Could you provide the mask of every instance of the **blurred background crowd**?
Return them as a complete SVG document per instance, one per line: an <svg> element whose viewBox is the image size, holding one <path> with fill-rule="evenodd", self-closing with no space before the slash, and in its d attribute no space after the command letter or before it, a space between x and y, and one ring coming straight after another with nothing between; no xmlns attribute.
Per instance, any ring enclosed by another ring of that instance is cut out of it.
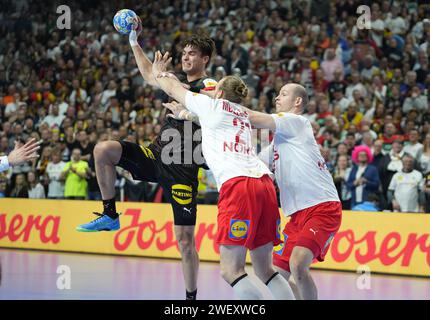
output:
<svg viewBox="0 0 430 320"><path fill-rule="evenodd" d="M245 106L265 112L274 112L273 98L287 81L301 83L307 88L310 99L305 115L311 122L323 156L336 184L344 209L413 212L430 212L430 114L428 92L430 85L429 62L430 48L430 6L427 1L365 1L361 0L263 1L242 0L184 1L69 1L72 17L70 30L57 29L57 1L0 1L0 153L5 155L18 143L23 143L31 137L43 140L39 160L14 168L0 176L0 197L100 199L95 173L92 151L97 142L112 139L123 139L145 145L149 144L159 132L164 118L162 103L167 97L144 82L138 71L127 37L117 33L112 26L112 18L119 9L130 8L140 15L143 25L140 43L151 60L156 49L172 52L175 71L180 72L181 40L193 33L207 33L215 40L216 52L207 69L208 75L218 80L226 75L235 74L242 77L250 89ZM118 170L117 188L119 199L126 201L163 201L162 191L157 184L133 181L127 172ZM201 170L200 175L199 197L201 203L217 203L216 186L210 171ZM371 29L360 29L357 25L359 5L368 5L371 10Z"/></svg>

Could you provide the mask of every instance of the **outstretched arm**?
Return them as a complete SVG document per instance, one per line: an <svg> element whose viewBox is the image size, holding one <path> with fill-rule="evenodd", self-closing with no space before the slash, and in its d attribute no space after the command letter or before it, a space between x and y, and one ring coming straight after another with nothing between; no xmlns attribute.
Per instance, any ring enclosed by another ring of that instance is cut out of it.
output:
<svg viewBox="0 0 430 320"><path fill-rule="evenodd" d="M184 106L186 107L185 102L186 93L188 92L177 78L173 74L165 72L167 65L170 63L171 59L168 52L162 55L160 51L156 51L154 61L152 65L152 73L154 78L160 87L164 92Z"/></svg>
<svg viewBox="0 0 430 320"><path fill-rule="evenodd" d="M142 76L147 83L153 86L159 87L158 86L157 82L154 78L152 72L152 64L138 43L137 39L142 29L141 21L140 18L137 18L133 27L133 29L129 36L129 41L139 70Z"/></svg>
<svg viewBox="0 0 430 320"><path fill-rule="evenodd" d="M247 108L245 108L246 110L249 114L249 118L252 125L254 127L258 129L269 129L274 131L276 128L276 124L273 118L270 114L266 114L261 112L254 111Z"/></svg>

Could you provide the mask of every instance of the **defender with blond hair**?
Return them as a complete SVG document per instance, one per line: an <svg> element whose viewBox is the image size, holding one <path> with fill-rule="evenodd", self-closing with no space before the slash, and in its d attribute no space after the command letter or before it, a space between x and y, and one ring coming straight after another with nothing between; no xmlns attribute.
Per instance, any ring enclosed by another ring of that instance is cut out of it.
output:
<svg viewBox="0 0 430 320"><path fill-rule="evenodd" d="M257 156L252 146L251 126L247 109L240 105L247 95L248 89L242 80L235 76L228 76L220 80L215 89L215 98L186 90L175 76L164 71L169 60L167 56L157 51L153 65L153 74L161 89L180 103L163 104L179 118L186 118L191 112L198 116L202 129L202 149L207 163L214 175L220 195L218 205L218 225L217 242L220 246L221 275L232 287L238 299L263 299L263 293L245 271L246 251L250 250L251 260L256 274L268 287L275 299L293 299L293 293L287 281L276 272L272 264L272 253L274 245L280 244L277 231L280 219L275 189L271 177L271 172Z"/></svg>

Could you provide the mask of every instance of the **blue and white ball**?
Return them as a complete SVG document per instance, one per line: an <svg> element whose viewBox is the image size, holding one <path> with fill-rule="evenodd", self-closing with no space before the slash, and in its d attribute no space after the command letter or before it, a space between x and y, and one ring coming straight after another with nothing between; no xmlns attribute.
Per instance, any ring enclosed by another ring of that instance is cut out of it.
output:
<svg viewBox="0 0 430 320"><path fill-rule="evenodd" d="M118 11L115 15L113 19L113 24L116 30L120 33L124 35L128 35L133 29L133 23L134 23L133 19L138 17L134 11L127 9L123 9Z"/></svg>

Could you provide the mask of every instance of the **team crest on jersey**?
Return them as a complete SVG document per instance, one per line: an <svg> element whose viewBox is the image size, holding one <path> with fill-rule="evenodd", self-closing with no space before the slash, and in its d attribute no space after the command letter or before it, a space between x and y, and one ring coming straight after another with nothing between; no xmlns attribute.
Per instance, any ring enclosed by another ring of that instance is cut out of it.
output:
<svg viewBox="0 0 430 320"><path fill-rule="evenodd" d="M175 184L177 185L173 185L171 189L172 197L176 202L182 205L186 205L191 203L192 201L192 186L180 184Z"/></svg>
<svg viewBox="0 0 430 320"><path fill-rule="evenodd" d="M230 222L230 228L229 237L234 240L246 239L247 237L249 228L250 220L243 220L231 219Z"/></svg>

